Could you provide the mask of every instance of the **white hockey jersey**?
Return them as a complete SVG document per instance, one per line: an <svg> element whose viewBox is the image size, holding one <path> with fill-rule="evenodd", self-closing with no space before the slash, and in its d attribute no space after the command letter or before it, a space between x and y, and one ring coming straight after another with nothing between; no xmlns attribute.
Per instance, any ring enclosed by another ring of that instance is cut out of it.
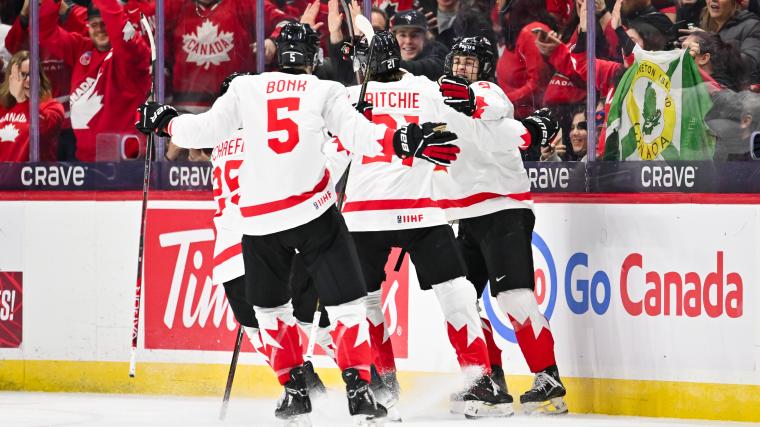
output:
<svg viewBox="0 0 760 427"><path fill-rule="evenodd" d="M513 119L514 107L498 85L480 80L470 85L476 100L476 110L472 116L479 122L477 136L460 134L457 143L461 149L457 159L448 169L448 174L436 174L434 178L434 191L436 200L445 211L449 221L458 219L476 217L511 208L532 208L533 204L530 192L530 183L519 150L530 145L530 135L520 121Z"/></svg>
<svg viewBox="0 0 760 427"><path fill-rule="evenodd" d="M353 155L343 211L349 231L373 231L417 228L444 224L448 222L447 211L473 204L465 184L455 186L448 169L417 158L401 159L395 155L390 141L384 148L383 155L374 157ZM519 136L525 129L518 121L498 119L512 114L512 107L504 94L482 93L493 106L477 114L477 119L470 118L445 105L437 84L424 77L407 73L397 82L369 82L365 99L373 104L373 122L399 128L407 123L444 122L459 138L454 142L469 153L473 164L480 151L508 151L523 143ZM352 102L357 102L360 86L348 88ZM451 165L457 165L464 160L460 158ZM519 135L515 141L510 135ZM470 168L459 167L464 172Z"/></svg>
<svg viewBox="0 0 760 427"><path fill-rule="evenodd" d="M445 212L439 208L432 198L432 178L434 174L445 173L445 167L438 167L422 159L414 158L400 159L395 154L391 140L383 148L382 154L374 156L352 154L343 213L349 231L374 231L416 228L446 224ZM366 100L373 104L373 122L397 128L407 124L434 121L444 121L442 109L447 108L443 103L436 84L426 78L406 73L398 82L370 82L367 87ZM358 101L360 85L348 88L352 104Z"/></svg>
<svg viewBox="0 0 760 427"><path fill-rule="evenodd" d="M242 76L233 80L227 92L215 102L211 109L202 114L178 116L170 122L168 131L176 145L187 148L201 148L228 135L230 130L242 127L246 144L243 167L239 171L241 224L240 228L243 234L264 235L294 228L318 217L335 202L334 184L326 166L326 158L322 150L324 139L323 128L340 138L341 143L351 152L373 156L380 155L384 145L392 143L393 132L386 127L370 123L348 103L346 88L336 82L323 80L308 74L294 75L276 72Z"/></svg>
<svg viewBox="0 0 760 427"><path fill-rule="evenodd" d="M214 215L215 239L213 258L213 283L222 284L244 275L244 267L241 244L242 236L240 229L242 218L238 204L240 196L239 191L239 171L243 162L244 142L242 129L237 129L226 137L219 140L213 148L211 155L212 169L212 191L217 210Z"/></svg>

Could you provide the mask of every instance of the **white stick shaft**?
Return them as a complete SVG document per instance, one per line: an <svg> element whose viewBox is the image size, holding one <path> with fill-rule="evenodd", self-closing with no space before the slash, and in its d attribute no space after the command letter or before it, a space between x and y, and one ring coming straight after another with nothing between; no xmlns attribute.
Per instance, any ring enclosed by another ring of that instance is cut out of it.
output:
<svg viewBox="0 0 760 427"><path fill-rule="evenodd" d="M131 348L130 360L129 371L129 377L135 377L136 365L136 350L133 346L133 348Z"/></svg>
<svg viewBox="0 0 760 427"><path fill-rule="evenodd" d="M321 310L316 310L314 315L309 334L309 339L306 354L306 358L310 358L313 356L316 342L316 337L319 326L319 324L321 317Z"/></svg>

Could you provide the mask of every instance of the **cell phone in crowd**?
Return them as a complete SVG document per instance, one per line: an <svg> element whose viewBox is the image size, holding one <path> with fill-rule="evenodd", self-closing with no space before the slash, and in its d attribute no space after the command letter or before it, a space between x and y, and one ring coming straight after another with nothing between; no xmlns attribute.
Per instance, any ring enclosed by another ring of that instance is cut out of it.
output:
<svg viewBox="0 0 760 427"><path fill-rule="evenodd" d="M749 141L750 147L749 147L752 160L760 160L760 132L757 131L752 133Z"/></svg>
<svg viewBox="0 0 760 427"><path fill-rule="evenodd" d="M548 38L548 33L541 28L535 28L530 31L537 35L538 40L541 42L546 42Z"/></svg>

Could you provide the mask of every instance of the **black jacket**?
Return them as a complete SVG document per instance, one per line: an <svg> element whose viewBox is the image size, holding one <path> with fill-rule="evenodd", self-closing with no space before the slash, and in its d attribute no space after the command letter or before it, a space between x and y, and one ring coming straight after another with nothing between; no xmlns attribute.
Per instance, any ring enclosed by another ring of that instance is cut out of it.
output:
<svg viewBox="0 0 760 427"><path fill-rule="evenodd" d="M729 21L725 23L718 33L721 38L724 42L735 42L750 75L750 83L760 83L760 19L753 13L746 11L740 11L733 17Z"/></svg>
<svg viewBox="0 0 760 427"><path fill-rule="evenodd" d="M425 45L422 51L415 59L408 61L401 60L400 67L415 75L421 75L435 81L443 75L443 69L445 58L449 51L447 47L440 42L428 40Z"/></svg>
<svg viewBox="0 0 760 427"><path fill-rule="evenodd" d="M673 32L673 22L665 15L652 6L650 5L623 17L623 25L627 26L634 21L640 21L651 25L664 35L667 43L677 37Z"/></svg>

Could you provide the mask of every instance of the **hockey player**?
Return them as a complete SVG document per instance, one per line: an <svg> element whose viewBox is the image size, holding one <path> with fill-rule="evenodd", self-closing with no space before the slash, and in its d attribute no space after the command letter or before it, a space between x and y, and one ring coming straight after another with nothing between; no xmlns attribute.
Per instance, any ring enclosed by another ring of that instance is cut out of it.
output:
<svg viewBox="0 0 760 427"><path fill-rule="evenodd" d="M267 358L267 362L271 363L267 350L263 345L259 332L259 325L253 310L253 304L246 298L245 273L241 242L242 235L239 230L242 218L238 204L240 196L239 192L238 173L243 161L244 142L242 129L235 129L232 133L222 138L213 145L210 156L212 167L212 192L217 209L214 215L215 237L213 257L213 283L222 283L228 300L236 320L241 324L255 350ZM310 289L306 290L303 284L295 283L299 291L292 296L295 317L308 333L317 295ZM305 381L311 399L327 391L309 360L303 363ZM318 341L329 355L332 350L329 334L324 327L317 333ZM220 96L224 95L233 79L246 73L233 73L222 81ZM299 271L305 270L302 262L294 262L294 270ZM291 290L294 284L291 279Z"/></svg>
<svg viewBox="0 0 760 427"><path fill-rule="evenodd" d="M533 212L529 181L518 151L532 144L547 145L556 136L558 124L547 115L547 110L540 110L520 122L512 120L513 107L499 86L493 83L495 62L492 46L485 37L468 37L457 41L445 61L446 74L440 81L440 89L448 104L466 114L478 119L487 127L504 127L507 122L513 125L513 132L500 132L498 139L489 140L487 135L475 141L462 141L462 158L449 169L449 174L436 176L436 186L448 200L447 215L449 220L459 220L458 239L467 264L468 278L475 286L478 295L482 295L486 282L490 281L490 293L496 299L501 310L511 321L519 345L529 367L535 376L532 388L519 398L526 412L567 413L567 407L562 398L566 392L559 376L554 354L554 342L548 321L539 310L534 294L534 270L531 241L535 218ZM502 387L506 387L501 361L501 350L495 345L490 324L483 318L483 327L488 345L493 377ZM509 118L503 119L504 110L508 112Z"/></svg>
<svg viewBox="0 0 760 427"><path fill-rule="evenodd" d="M443 311L449 338L468 383L468 389L462 396L463 410L467 417L507 416L512 414L512 398L491 381L487 350L480 324L474 287L465 279L466 268L452 229L447 223L445 213L434 200L432 180L435 174L445 174L449 162L439 162L435 165L408 157L394 157L394 146L387 144L380 156L369 156L354 152L348 179L343 213L356 245L368 288L367 309L375 366L389 389L396 391L395 366L392 348L381 308L381 284L385 279L385 265L392 247L400 247L409 252L422 289L432 289ZM401 48L391 32L377 32L372 40L372 59L368 58L369 46L365 37L356 47L356 55L364 68L371 70L372 81L367 85L366 100L358 100L359 86L348 89L353 101L366 112L371 108L372 121L394 126L427 121L445 121L454 132L469 132L476 122L444 105L436 84L423 76L415 76L399 68Z"/></svg>
<svg viewBox="0 0 760 427"><path fill-rule="evenodd" d="M295 422L305 418L312 408L305 385L299 339L289 295L286 290L293 255L300 253L331 319L331 333L336 349L336 358L346 384L350 414L362 421L373 421L386 415L386 409L376 402L368 387L371 357L364 302L366 292L355 248L341 215L334 206L335 194L322 149L323 128L333 132L350 151L378 156L385 145L398 146L397 156L425 158L434 161L440 157L454 159L458 148L449 142L457 137L449 132L422 132L420 125L408 126L397 130L369 123L348 104L346 89L338 83L320 80L311 74L317 57L318 34L306 24L286 24L279 35L277 53L282 71L233 79L227 92L204 114L179 116L171 105L146 103L139 110L138 130L172 137L174 143L185 148L199 148L241 126L247 144L239 173L242 246L246 272L247 293L251 297L265 348L269 348L272 367L285 390L275 412L277 417Z"/></svg>

